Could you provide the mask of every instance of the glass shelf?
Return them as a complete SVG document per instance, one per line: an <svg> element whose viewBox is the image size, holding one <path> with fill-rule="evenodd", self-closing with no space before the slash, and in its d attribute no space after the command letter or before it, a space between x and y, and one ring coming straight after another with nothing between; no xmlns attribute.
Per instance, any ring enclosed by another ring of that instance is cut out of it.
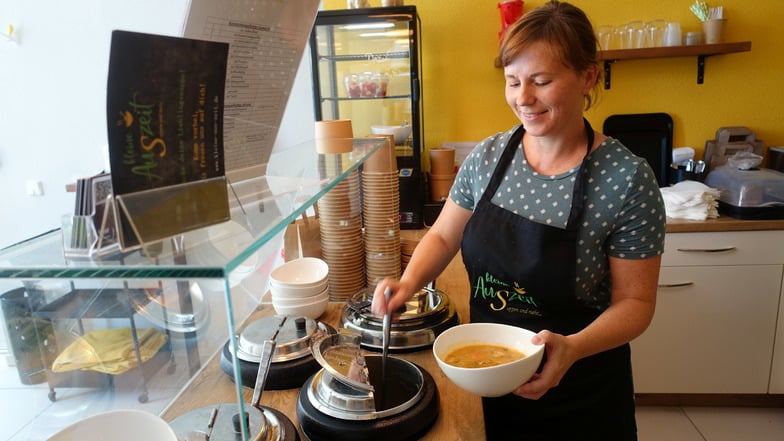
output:
<svg viewBox="0 0 784 441"><path fill-rule="evenodd" d="M366 156L376 150L384 141L374 138L355 139L353 152L341 154L318 154L312 141L276 152L271 155L266 175L230 184L231 221L183 234L180 238L185 250L177 250L165 243L156 258L146 257L140 252L119 253L99 260L81 259L65 259L63 251L61 231L57 230L0 250L0 279L77 278L224 278L254 254L353 170L357 169ZM230 253L215 252L214 239L232 242ZM327 163L334 165L329 176L324 176L319 166ZM175 258L179 251L199 258L183 261ZM227 229L227 223L243 227Z"/></svg>

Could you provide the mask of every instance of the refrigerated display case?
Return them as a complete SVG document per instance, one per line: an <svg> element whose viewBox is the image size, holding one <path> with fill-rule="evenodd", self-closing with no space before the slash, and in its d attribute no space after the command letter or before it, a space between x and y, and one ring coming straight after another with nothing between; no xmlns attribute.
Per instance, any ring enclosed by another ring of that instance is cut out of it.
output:
<svg viewBox="0 0 784 441"><path fill-rule="evenodd" d="M400 228L422 228L425 196L424 174L422 170L423 128L421 77L421 24L415 6L388 7L319 11L310 39L313 80L314 112L315 120L351 119L355 138L372 135L374 126L410 126L410 135L396 139L395 149L399 174L400 192Z"/></svg>

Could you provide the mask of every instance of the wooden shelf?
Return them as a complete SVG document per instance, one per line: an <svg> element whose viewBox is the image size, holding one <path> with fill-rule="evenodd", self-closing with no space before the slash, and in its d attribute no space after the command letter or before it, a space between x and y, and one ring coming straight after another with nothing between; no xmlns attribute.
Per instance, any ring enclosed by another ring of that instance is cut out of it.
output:
<svg viewBox="0 0 784 441"><path fill-rule="evenodd" d="M751 41L745 41L743 42L737 42L684 46L663 47L599 51L598 56L599 60L604 62L605 85L605 89L609 89L611 84L611 64L622 60L683 57L696 56L698 62L697 83L702 85L704 78L705 59L709 56L740 52L746 52L751 50Z"/></svg>

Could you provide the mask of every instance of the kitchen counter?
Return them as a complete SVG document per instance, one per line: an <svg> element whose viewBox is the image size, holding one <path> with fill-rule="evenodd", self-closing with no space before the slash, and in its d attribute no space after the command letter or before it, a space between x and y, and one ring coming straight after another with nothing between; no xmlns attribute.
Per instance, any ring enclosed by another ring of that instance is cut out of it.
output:
<svg viewBox="0 0 784 441"><path fill-rule="evenodd" d="M727 216L722 216L716 219L710 219L703 221L698 221L668 218L666 230L669 233L698 232L746 231L763 230L784 230L784 220L743 220L737 219Z"/></svg>
<svg viewBox="0 0 784 441"><path fill-rule="evenodd" d="M427 440L468 440L475 441L484 439L484 425L480 397L460 389L445 377L437 365L430 348L412 353L393 353L389 355L411 361L424 369L433 376L439 393L440 413L434 425L422 439ZM219 366L220 359L219 354L210 359L204 368L161 415L165 420L169 421L194 409L218 403L236 402L235 385ZM448 294L455 305L462 323L467 321L468 313L468 282L459 254L436 281L436 287ZM262 405L281 411L289 417L297 427L296 407L299 388L290 390L264 391L262 395ZM335 327L339 327L343 303L330 303L327 310L318 320ZM274 315L274 311L270 303L262 303L250 320ZM421 237L422 231L404 231L402 236L412 238ZM244 393L245 403L251 403L253 391L246 387ZM305 439L300 432L301 439Z"/></svg>
<svg viewBox="0 0 784 441"><path fill-rule="evenodd" d="M438 419L423 440L484 440L484 426L480 397L462 390L450 382L439 369L429 349L410 353L392 353L393 356L403 358L415 363L429 372L435 380L440 396L440 410ZM163 419L170 420L191 410L217 403L236 401L235 386L219 366L219 354L216 354L183 392L162 414ZM724 216L717 219L698 221L667 219L667 233L769 230L784 230L784 220L740 220ZM459 253L436 281L436 287L448 294L455 304L462 324L468 320L468 282ZM261 404L284 412L297 426L296 402L299 389L278 391L264 391ZM331 303L319 320L332 326L339 327L343 303ZM275 315L270 303L262 303L250 320ZM403 239L418 240L427 230L402 230L401 235ZM252 400L252 389L246 388L244 392L245 403Z"/></svg>

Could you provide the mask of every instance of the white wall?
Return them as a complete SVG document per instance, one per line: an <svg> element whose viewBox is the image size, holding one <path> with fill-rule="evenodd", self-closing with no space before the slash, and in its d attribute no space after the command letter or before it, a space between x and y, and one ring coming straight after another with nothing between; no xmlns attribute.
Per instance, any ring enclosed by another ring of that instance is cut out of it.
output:
<svg viewBox="0 0 784 441"><path fill-rule="evenodd" d="M0 38L0 204L0 248L58 227L62 215L73 211L74 195L65 191L66 184L74 182L77 177L94 174L104 169L106 136L105 95L110 35L113 28L169 35L180 35L189 0L69 0L0 0L0 31L4 32L8 23L17 28L18 44ZM276 144L298 143L312 138L313 117L309 53L306 49ZM43 188L43 196L27 196L26 181L41 181Z"/></svg>

